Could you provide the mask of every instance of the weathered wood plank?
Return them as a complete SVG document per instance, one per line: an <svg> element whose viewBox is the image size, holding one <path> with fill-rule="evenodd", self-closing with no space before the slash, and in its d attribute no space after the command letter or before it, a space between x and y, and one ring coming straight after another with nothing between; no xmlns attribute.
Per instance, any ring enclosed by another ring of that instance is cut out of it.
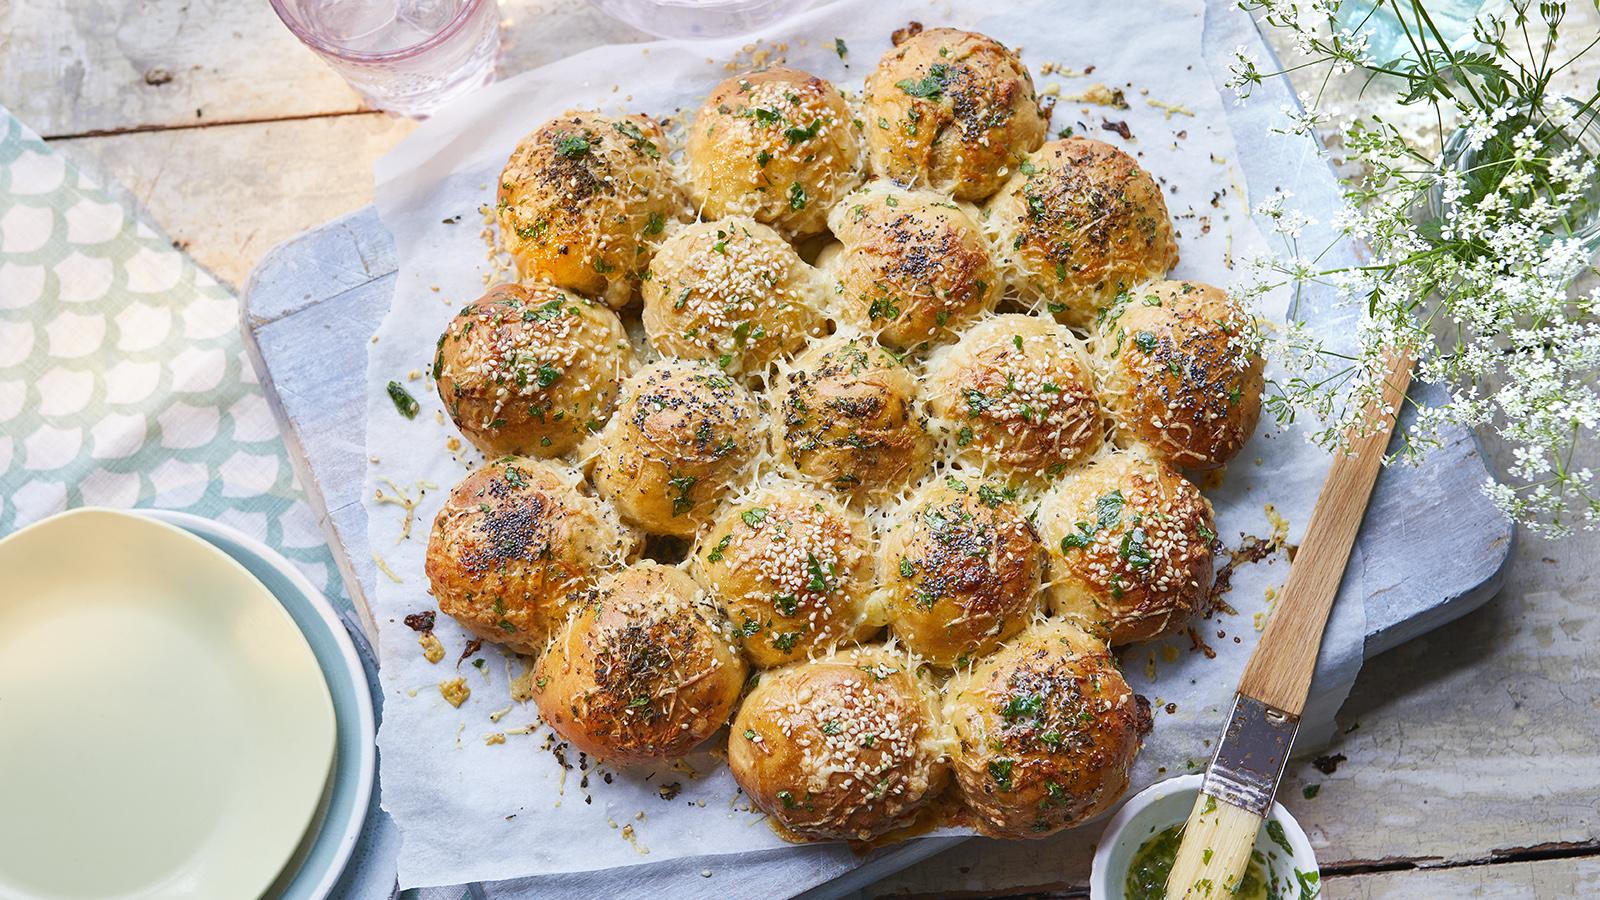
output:
<svg viewBox="0 0 1600 900"><path fill-rule="evenodd" d="M1416 900L1420 898L1528 898L1532 900L1562 900L1600 895L1600 857L1584 857L1441 869L1427 869L1377 873L1332 878L1325 884L1324 900Z"/></svg>
<svg viewBox="0 0 1600 900"><path fill-rule="evenodd" d="M153 0L136 4L111 0L20 0L0 5L0 102L46 138L151 128L177 128L354 113L366 109L358 96L310 50L301 45L279 20L266 0ZM520 72L599 44L643 40L646 36L605 16L585 0L502 0L504 72ZM371 155L357 157L370 167Z"/></svg>
<svg viewBox="0 0 1600 900"><path fill-rule="evenodd" d="M57 141L52 144L122 185L175 242L220 279L234 286L241 286L254 261L279 242L371 202L373 162L411 131L413 123L376 114L175 131L159 131Z"/></svg>

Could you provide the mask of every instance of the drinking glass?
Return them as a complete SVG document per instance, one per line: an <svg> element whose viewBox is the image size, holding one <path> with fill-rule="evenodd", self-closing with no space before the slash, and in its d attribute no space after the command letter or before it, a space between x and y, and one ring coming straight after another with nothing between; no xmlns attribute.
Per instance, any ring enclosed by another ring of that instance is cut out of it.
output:
<svg viewBox="0 0 1600 900"><path fill-rule="evenodd" d="M1408 32L1414 36L1424 29L1410 3L1385 3L1374 0L1345 0L1337 7L1336 22L1339 27L1368 35L1371 58L1381 64L1416 54ZM1508 0L1420 0L1445 43L1454 53L1475 50L1474 24L1481 17L1496 17L1504 15L1509 5ZM1436 46L1433 36L1429 33L1428 44ZM1405 22L1401 21L1397 13L1405 15Z"/></svg>
<svg viewBox="0 0 1600 900"><path fill-rule="evenodd" d="M499 13L496 0L269 0L280 18L301 41L314 50L374 107L403 116L422 117L452 99L492 80L499 47Z"/></svg>

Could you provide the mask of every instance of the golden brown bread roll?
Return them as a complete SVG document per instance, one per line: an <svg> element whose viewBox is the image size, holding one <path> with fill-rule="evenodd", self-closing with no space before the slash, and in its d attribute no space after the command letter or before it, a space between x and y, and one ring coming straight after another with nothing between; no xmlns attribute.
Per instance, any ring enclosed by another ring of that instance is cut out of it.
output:
<svg viewBox="0 0 1600 900"><path fill-rule="evenodd" d="M962 200L981 200L994 192L1026 154L1038 148L1046 135L1049 120L1041 110L1029 72L1014 53L985 35L940 27L920 33L886 52L866 82L863 115L873 172L906 184L928 186Z"/></svg>
<svg viewBox="0 0 1600 900"><path fill-rule="evenodd" d="M804 261L778 233L744 215L676 228L657 250L642 289L644 299L643 322L651 345L662 354L711 361L731 374L765 375L768 363L801 350L810 338L826 334L826 292L821 275Z"/></svg>
<svg viewBox="0 0 1600 900"><path fill-rule="evenodd" d="M765 672L742 704L731 729L728 760L732 774L746 795L770 816L779 834L790 840L868 840L911 822L919 810L948 784L948 768L943 759L944 739L932 686L909 668L905 656L879 648L865 648Z"/></svg>
<svg viewBox="0 0 1600 900"><path fill-rule="evenodd" d="M1117 438L1124 446L1142 446L1177 469L1213 470L1226 464L1249 441L1258 423L1263 385L1263 361L1252 347L1253 321L1220 289L1193 281L1164 281L1133 292L1109 312L1100 327L1095 349L1103 364L1104 401L1115 425Z"/></svg>
<svg viewBox="0 0 1600 900"><path fill-rule="evenodd" d="M544 281L600 298L614 309L626 305L650 261L651 247L668 222L684 214L682 198L663 160L667 145L660 125L644 115L613 117L591 111L569 111L539 127L519 143L501 174L496 208L502 246L511 254L523 281Z"/></svg>
<svg viewBox="0 0 1600 900"><path fill-rule="evenodd" d="M734 380L708 364L668 358L644 367L624 384L618 412L599 436L592 477L600 495L615 504L624 519L650 533L687 536L711 520L720 504L763 444L762 417L756 398Z"/></svg>
<svg viewBox="0 0 1600 900"><path fill-rule="evenodd" d="M458 313L440 337L433 366L440 397L455 424L472 443L487 455L523 454L546 458L564 454L607 421L617 402L620 383L638 364L617 314L603 306L548 284L498 285Z"/></svg>
<svg viewBox="0 0 1600 900"><path fill-rule="evenodd" d="M841 247L828 266L839 287L839 300L849 320L875 333L888 345L904 349L946 338L993 308L1001 292L1000 278L993 263L987 238L970 212L937 192L907 190L880 180L850 194L829 213L829 226Z"/></svg>
<svg viewBox="0 0 1600 900"><path fill-rule="evenodd" d="M427 548L426 573L440 609L478 637L531 654L543 649L551 630L565 618L572 599L592 585L596 577L623 564L635 552L635 535L621 525L611 507L580 491L580 474L546 461L510 458L483 465L455 486L434 521Z"/></svg>
<svg viewBox="0 0 1600 900"><path fill-rule="evenodd" d="M950 475L924 484L893 515L893 525L883 541L880 567L890 628L913 653L941 667L958 667L988 652L1025 627L1041 610L1045 553L1015 494L1002 485Z"/></svg>
<svg viewBox="0 0 1600 900"><path fill-rule="evenodd" d="M1178 250L1160 186L1127 154L1104 142L1075 137L1049 142L1027 158L987 207L999 254L1012 283L1023 299L1044 308L1066 325L1087 329L1121 292L1148 280L1162 278L1178 261Z"/></svg>
<svg viewBox="0 0 1600 900"><path fill-rule="evenodd" d="M1048 623L1027 631L965 673L958 673L947 686L944 714L957 739L952 768L976 828L988 836L1008 838L1038 838L1081 823L1110 808L1128 788L1130 770L1152 721L1147 700L1131 692L1105 645L1071 623Z"/></svg>
<svg viewBox="0 0 1600 900"><path fill-rule="evenodd" d="M957 344L939 349L929 360L926 391L935 420L955 458L980 467L993 466L1032 482L1055 477L1092 456L1103 444L1105 429L1089 359L1078 339L1065 327L1044 316L1011 314L989 317L961 336Z"/></svg>
<svg viewBox="0 0 1600 900"><path fill-rule="evenodd" d="M860 138L857 124L839 91L828 81L798 70L776 67L729 78L716 85L688 126L687 151L691 196L703 216L712 219L746 214L792 238L824 232L827 210L860 182Z"/></svg>
<svg viewBox="0 0 1600 900"><path fill-rule="evenodd" d="M1213 581L1212 545L1216 535L1211 505L1190 482L1164 464L1138 453L1119 451L1067 475L1041 500L1036 516L1037 527L1050 555L1051 571L1049 589L1054 613L1075 618L1116 645L1158 638L1181 630L1206 604Z"/></svg>
<svg viewBox="0 0 1600 900"><path fill-rule="evenodd" d="M867 339L841 335L816 343L780 371L769 392L774 453L782 464L798 476L855 501L888 497L922 476L930 465L933 442L916 402L916 383L902 360Z"/></svg>
<svg viewBox="0 0 1600 900"><path fill-rule="evenodd" d="M627 764L681 757L721 728L733 711L748 671L720 608L702 596L693 579L679 569L646 562L620 572L580 605L537 662L533 691L542 718L572 745L608 763Z"/></svg>
<svg viewBox="0 0 1600 900"><path fill-rule="evenodd" d="M756 666L769 667L802 659L820 649L864 639L882 624L870 621L868 599L877 583L872 530L862 516L841 506L832 496L798 484L776 484L728 506L701 538L692 558L698 579L728 611L730 619L743 636L744 653Z"/></svg>

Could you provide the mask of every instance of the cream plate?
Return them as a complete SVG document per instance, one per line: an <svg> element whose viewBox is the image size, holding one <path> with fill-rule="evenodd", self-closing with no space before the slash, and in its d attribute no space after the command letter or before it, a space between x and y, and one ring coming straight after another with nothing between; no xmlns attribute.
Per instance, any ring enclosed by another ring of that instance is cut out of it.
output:
<svg viewBox="0 0 1600 900"><path fill-rule="evenodd" d="M314 655L290 617L265 588L227 555L177 528L121 512L89 509L58 515L0 541L0 896L55 898L251 898L270 886L303 837L328 780L336 726L329 692Z"/></svg>

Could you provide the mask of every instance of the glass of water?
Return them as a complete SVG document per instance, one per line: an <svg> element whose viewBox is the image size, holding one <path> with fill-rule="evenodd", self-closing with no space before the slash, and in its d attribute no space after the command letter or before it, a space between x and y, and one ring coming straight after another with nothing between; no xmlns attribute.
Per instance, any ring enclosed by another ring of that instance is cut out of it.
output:
<svg viewBox="0 0 1600 900"><path fill-rule="evenodd" d="M499 48L499 13L496 0L269 0L280 18L301 41L313 49L372 106L399 115L420 117L492 79Z"/></svg>

